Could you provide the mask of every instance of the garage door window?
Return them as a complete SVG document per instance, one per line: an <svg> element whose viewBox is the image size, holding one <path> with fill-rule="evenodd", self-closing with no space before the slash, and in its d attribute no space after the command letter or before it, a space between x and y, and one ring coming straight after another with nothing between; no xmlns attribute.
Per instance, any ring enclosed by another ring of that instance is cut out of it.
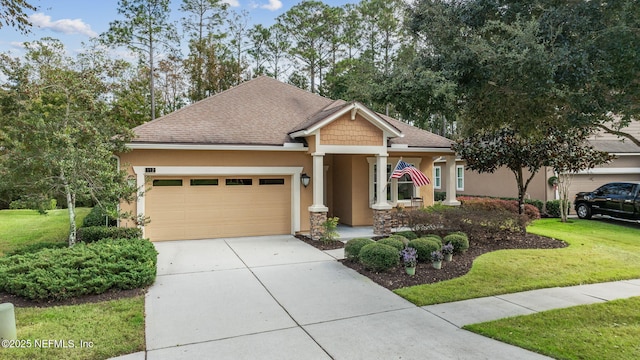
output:
<svg viewBox="0 0 640 360"><path fill-rule="evenodd" d="M182 180L180 179L157 179L153 180L153 185L154 187L159 186L157 187L166 186L182 186Z"/></svg>
<svg viewBox="0 0 640 360"><path fill-rule="evenodd" d="M285 184L285 180L282 178L272 178L268 179L259 179L259 184L262 185L283 185Z"/></svg>
<svg viewBox="0 0 640 360"><path fill-rule="evenodd" d="M218 179L191 179L190 181L190 185L193 186L217 186L218 184Z"/></svg>
<svg viewBox="0 0 640 360"><path fill-rule="evenodd" d="M225 183L227 186L244 185L252 185L252 179L248 178L250 179L227 179L226 178Z"/></svg>

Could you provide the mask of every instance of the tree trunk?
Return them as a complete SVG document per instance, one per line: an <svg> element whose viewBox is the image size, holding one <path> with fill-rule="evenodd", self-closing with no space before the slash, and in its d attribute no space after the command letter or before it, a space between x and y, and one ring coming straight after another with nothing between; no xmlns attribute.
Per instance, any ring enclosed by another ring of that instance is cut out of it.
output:
<svg viewBox="0 0 640 360"><path fill-rule="evenodd" d="M63 182L66 195L66 199L67 203L69 220L70 225L69 228L69 235L68 239L69 247L73 247L76 243L77 238L77 234L75 206L75 195L72 191L66 179L63 171L61 175L61 178Z"/></svg>

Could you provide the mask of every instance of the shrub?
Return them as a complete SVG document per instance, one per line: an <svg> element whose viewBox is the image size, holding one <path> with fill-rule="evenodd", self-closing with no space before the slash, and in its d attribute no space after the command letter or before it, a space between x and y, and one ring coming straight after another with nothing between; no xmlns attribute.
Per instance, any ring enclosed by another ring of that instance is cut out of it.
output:
<svg viewBox="0 0 640 360"><path fill-rule="evenodd" d="M391 246L395 248L399 251L403 250L405 247L405 243L401 240L397 238L393 237L389 237L377 241L377 243L383 244Z"/></svg>
<svg viewBox="0 0 640 360"><path fill-rule="evenodd" d="M445 243L453 245L455 254L456 253L462 253L466 251L469 247L469 242L467 237L463 235L459 234L452 234L445 236L444 240L446 242Z"/></svg>
<svg viewBox="0 0 640 360"><path fill-rule="evenodd" d="M27 196L21 199L12 201L8 204L10 209L33 209L37 211L42 214L46 214L50 210L55 210L57 207L57 200L44 198L40 196Z"/></svg>
<svg viewBox="0 0 640 360"><path fill-rule="evenodd" d="M525 204L529 204L535 206L540 214L543 213L544 206L544 202L540 200L532 199L525 199Z"/></svg>
<svg viewBox="0 0 640 360"><path fill-rule="evenodd" d="M442 228L444 215L447 211L444 209L435 210L431 208L423 208L425 209L407 211L408 225L417 236L420 237L426 234Z"/></svg>
<svg viewBox="0 0 640 360"><path fill-rule="evenodd" d="M546 202L545 207L547 216L555 218L560 218L561 216L561 210L560 208L561 200L551 200ZM570 209L571 205L570 203L568 209Z"/></svg>
<svg viewBox="0 0 640 360"><path fill-rule="evenodd" d="M366 245L360 250L359 259L364 266L366 268L376 272L380 272L385 271L399 264L399 253L397 249L391 246L376 242Z"/></svg>
<svg viewBox="0 0 640 360"><path fill-rule="evenodd" d="M431 239L435 241L440 245L438 246L442 246L442 237L438 236L440 235L432 234L428 234L422 237L425 238Z"/></svg>
<svg viewBox="0 0 640 360"><path fill-rule="evenodd" d="M357 260L362 247L375 242L371 239L367 238L355 238L348 241L347 242L344 247L345 257L349 259Z"/></svg>
<svg viewBox="0 0 640 360"><path fill-rule="evenodd" d="M400 235L394 234L390 236L387 238L391 238L396 239L402 241L403 245L404 243L405 248L409 241L410 240L405 237Z"/></svg>
<svg viewBox="0 0 640 360"><path fill-rule="evenodd" d="M446 192L434 192L434 201L444 201L446 198Z"/></svg>
<svg viewBox="0 0 640 360"><path fill-rule="evenodd" d="M17 255L21 255L38 252L38 251L46 249L56 249L69 247L67 242L39 242L24 246L6 254L6 256Z"/></svg>
<svg viewBox="0 0 640 360"><path fill-rule="evenodd" d="M98 206L94 206L91 210L88 215L84 218L83 222L82 227L107 226L115 226L117 223L116 219L108 215L106 211L102 208Z"/></svg>
<svg viewBox="0 0 640 360"><path fill-rule="evenodd" d="M458 235L462 236L468 240L469 238L467 234L461 231L455 231L457 232L453 232L447 235Z"/></svg>
<svg viewBox="0 0 640 360"><path fill-rule="evenodd" d="M133 239L142 237L142 230L138 228L111 227L97 226L85 227L77 229L77 241L80 242L90 243L105 239Z"/></svg>
<svg viewBox="0 0 640 360"><path fill-rule="evenodd" d="M408 240L412 240L417 238L418 236L412 231L402 231L394 233L394 235L398 235L403 237L407 239Z"/></svg>
<svg viewBox="0 0 640 360"><path fill-rule="evenodd" d="M134 289L150 285L155 281L157 253L152 243L142 239L109 239L90 244L78 244L71 248L57 249L46 249L33 253L0 258L0 290L29 299L41 301L50 300L60 300L90 294L100 294L112 289L121 290Z"/></svg>
<svg viewBox="0 0 640 360"><path fill-rule="evenodd" d="M458 199L466 208L477 209L488 211L505 210L517 214L519 213L518 200L505 200L492 198L472 197L458 197ZM525 203L524 208L524 214L528 216L529 220L540 219L540 212L536 206Z"/></svg>
<svg viewBox="0 0 640 360"><path fill-rule="evenodd" d="M441 246L435 240L428 238L420 238L409 241L408 247L416 248L418 256L418 261L424 262L429 261L432 252L440 250Z"/></svg>

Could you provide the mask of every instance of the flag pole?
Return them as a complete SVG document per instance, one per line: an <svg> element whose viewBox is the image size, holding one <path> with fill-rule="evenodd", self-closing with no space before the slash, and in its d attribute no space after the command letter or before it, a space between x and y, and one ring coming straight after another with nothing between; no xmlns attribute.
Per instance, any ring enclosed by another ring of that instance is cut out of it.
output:
<svg viewBox="0 0 640 360"><path fill-rule="evenodd" d="M397 168L399 164L402 160L402 157L401 157L396 164L389 175L388 179L382 191L384 194L386 191L386 189L391 180L393 173Z"/></svg>

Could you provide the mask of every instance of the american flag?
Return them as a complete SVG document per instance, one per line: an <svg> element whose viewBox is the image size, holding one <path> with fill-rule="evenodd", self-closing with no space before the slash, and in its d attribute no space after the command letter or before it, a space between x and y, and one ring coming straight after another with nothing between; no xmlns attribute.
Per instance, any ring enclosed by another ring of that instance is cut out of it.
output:
<svg viewBox="0 0 640 360"><path fill-rule="evenodd" d="M410 177L416 187L424 186L425 185L430 184L430 180L421 172L416 168L405 162L400 160L396 166L392 174L391 173L391 178L399 178L406 174Z"/></svg>

